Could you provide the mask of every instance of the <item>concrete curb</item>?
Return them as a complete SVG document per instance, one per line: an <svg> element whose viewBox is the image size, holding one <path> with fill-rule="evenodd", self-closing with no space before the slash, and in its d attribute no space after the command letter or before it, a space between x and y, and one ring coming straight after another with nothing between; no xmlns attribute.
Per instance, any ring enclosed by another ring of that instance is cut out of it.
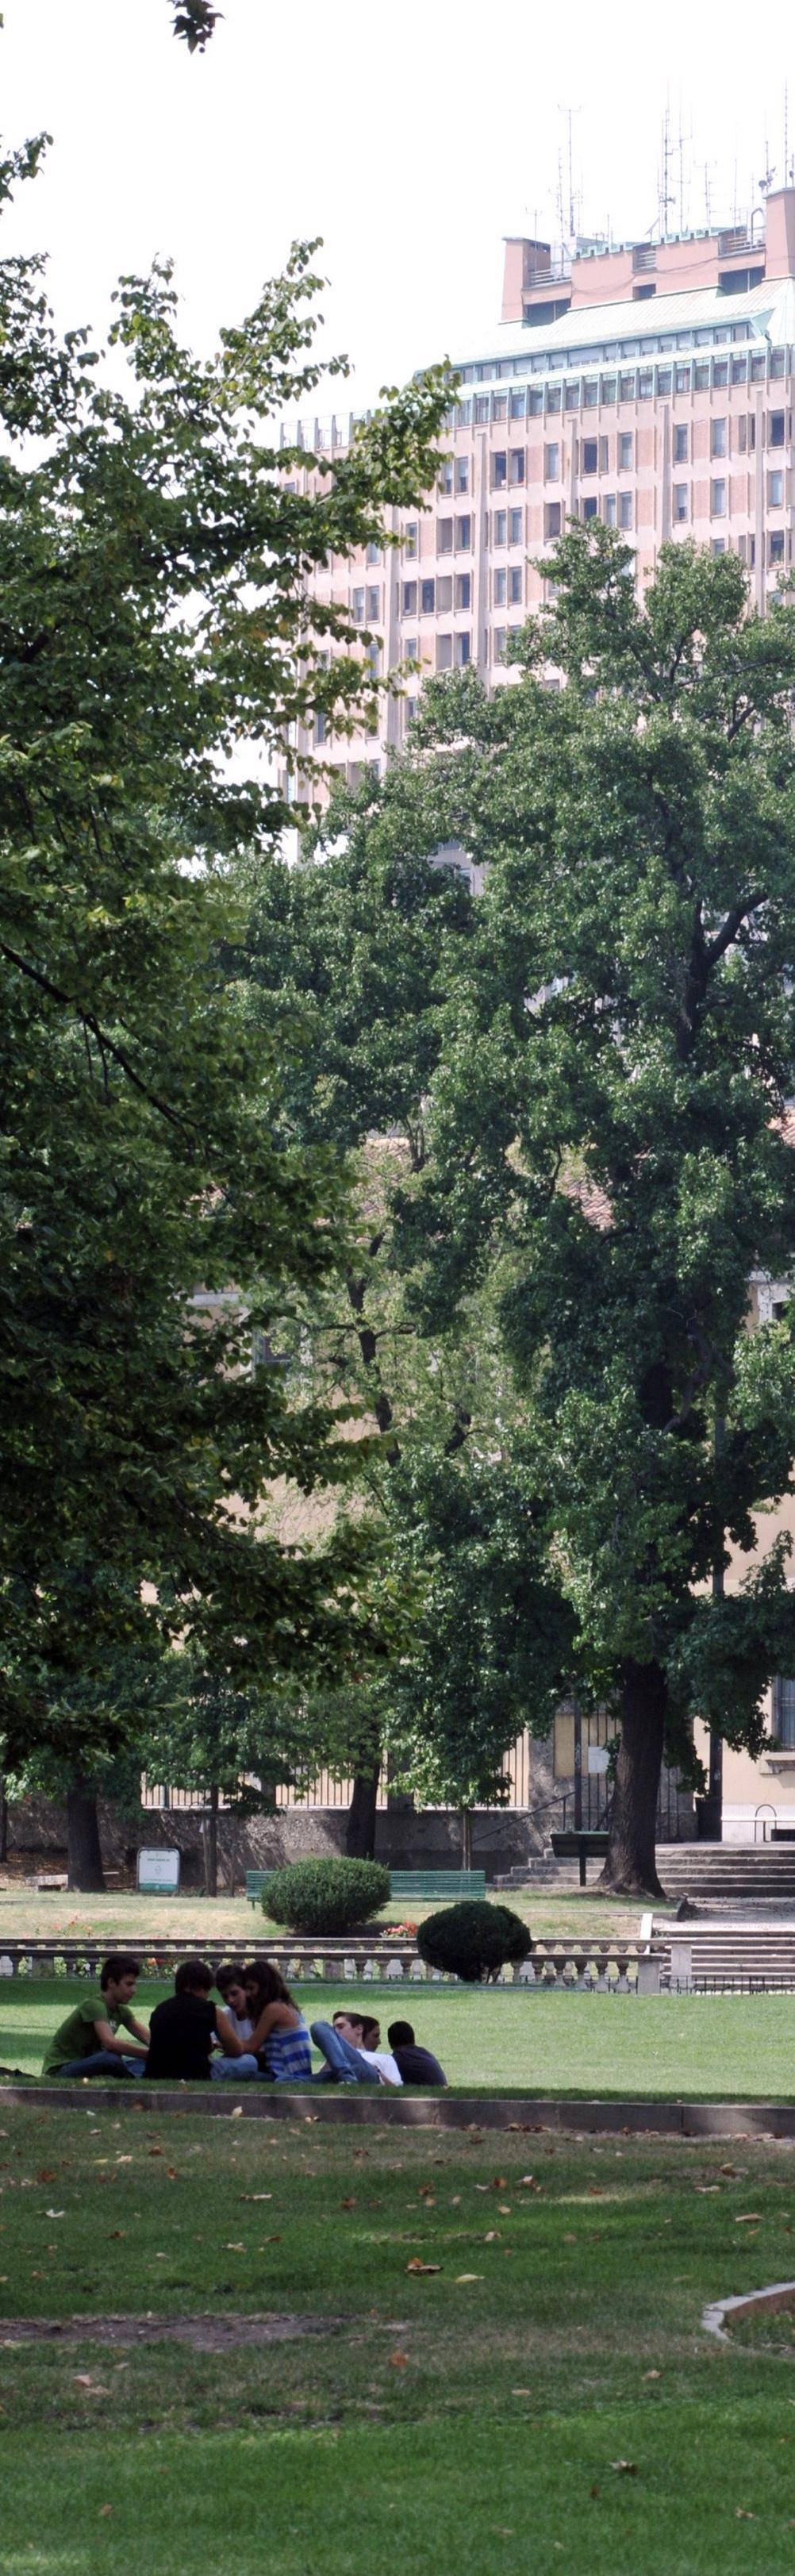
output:
<svg viewBox="0 0 795 2576"><path fill-rule="evenodd" d="M795 2139L795 2103L749 2103L580 2099L556 2097L391 2093L381 2089L308 2086L300 2091L281 2086L242 2086L236 2095L231 2084L203 2087L136 2086L120 2081L104 2084L88 2079L76 2084L7 2084L0 2086L0 2108L18 2105L41 2109L142 2112L157 2116L305 2120L357 2125L504 2130L548 2129L577 2134L659 2135L691 2139L717 2137Z"/></svg>
<svg viewBox="0 0 795 2576"><path fill-rule="evenodd" d="M702 2325L704 2330L725 2343L730 2343L732 2338L726 2327L726 2319L731 2318L738 2319L758 2313L770 2312L795 2305L795 2280L767 2286L753 2293L731 2296L722 2301L709 2304L702 2312Z"/></svg>

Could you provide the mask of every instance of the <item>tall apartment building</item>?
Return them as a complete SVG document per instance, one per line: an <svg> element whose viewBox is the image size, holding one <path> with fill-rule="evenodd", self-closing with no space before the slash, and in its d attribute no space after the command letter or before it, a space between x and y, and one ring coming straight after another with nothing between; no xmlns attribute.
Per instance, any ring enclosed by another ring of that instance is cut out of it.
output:
<svg viewBox="0 0 795 2576"><path fill-rule="evenodd" d="M392 514L399 544L333 563L312 587L346 601L382 670L407 659L419 666L404 698L384 705L379 735L336 744L301 734L297 752L316 748L355 779L362 762L377 764L404 738L422 676L474 663L489 688L510 681L511 634L547 594L543 563L569 516L617 528L635 551L639 586L651 577L660 545L679 537L737 552L750 571L753 598L760 611L792 559L795 475L792 433L795 354L795 187L772 193L750 225L614 246L579 243L573 256L555 256L549 244L522 238L506 242L502 318L483 352L454 359L461 385L445 439L450 452L422 512ZM304 422L284 435L307 449L306 477L312 479L311 451L342 449L350 435L350 421Z"/></svg>

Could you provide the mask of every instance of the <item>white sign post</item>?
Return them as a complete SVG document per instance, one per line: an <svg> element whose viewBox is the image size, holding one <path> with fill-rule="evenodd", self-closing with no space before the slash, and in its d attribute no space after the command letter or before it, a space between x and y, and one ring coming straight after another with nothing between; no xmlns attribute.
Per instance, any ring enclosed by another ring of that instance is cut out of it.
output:
<svg viewBox="0 0 795 2576"><path fill-rule="evenodd" d="M180 1852L174 1849L140 1849L137 1856L137 1887L139 1892L165 1894L178 1894L180 1877Z"/></svg>

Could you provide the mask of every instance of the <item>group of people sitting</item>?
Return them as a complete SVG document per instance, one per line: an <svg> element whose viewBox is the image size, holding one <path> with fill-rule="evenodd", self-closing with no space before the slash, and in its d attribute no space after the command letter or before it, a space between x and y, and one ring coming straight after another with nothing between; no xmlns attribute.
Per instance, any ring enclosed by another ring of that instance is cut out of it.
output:
<svg viewBox="0 0 795 2576"><path fill-rule="evenodd" d="M128 1954L114 1954L104 1962L99 1983L69 2014L52 2037L42 2068L43 2077L143 2077L161 2081L258 2080L296 2084L327 2082L386 2085L397 2089L405 2084L444 2086L447 2082L436 2056L418 2044L408 2021L394 2021L388 2029L388 2049L382 2049L379 2022L361 2010L345 2009L308 2027L278 1969L271 1962L228 1963L215 1971L201 1958L187 1958L176 1968L173 1995L153 2008L148 2031L131 2010L141 1963ZM313 2069L312 2043L323 2062Z"/></svg>

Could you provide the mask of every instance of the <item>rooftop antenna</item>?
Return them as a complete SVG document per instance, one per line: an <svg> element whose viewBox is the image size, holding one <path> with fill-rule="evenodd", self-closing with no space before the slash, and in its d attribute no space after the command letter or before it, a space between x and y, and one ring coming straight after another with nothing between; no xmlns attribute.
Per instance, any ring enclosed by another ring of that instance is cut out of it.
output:
<svg viewBox="0 0 795 2576"><path fill-rule="evenodd" d="M710 169L711 165L705 162L704 167L704 197L706 224L708 231L711 227L711 196Z"/></svg>
<svg viewBox="0 0 795 2576"><path fill-rule="evenodd" d="M764 175L757 182L761 195L766 198L772 187L776 174L775 165L771 165L768 137L765 133L764 146L765 170Z"/></svg>
<svg viewBox="0 0 795 2576"><path fill-rule="evenodd" d="M661 237L664 239L668 231L668 215L675 202L671 180L672 154L670 122L670 102L667 98L662 123L661 152L661 172L659 200Z"/></svg>
<svg viewBox="0 0 795 2576"><path fill-rule="evenodd" d="M579 201L575 193L573 159L573 116L576 111L560 104L559 113L565 121L565 139L568 227L568 240L573 243L577 232L579 219ZM558 156L558 196L561 234L562 238L566 237L565 213L566 209L566 192L564 188L564 147L560 148Z"/></svg>

